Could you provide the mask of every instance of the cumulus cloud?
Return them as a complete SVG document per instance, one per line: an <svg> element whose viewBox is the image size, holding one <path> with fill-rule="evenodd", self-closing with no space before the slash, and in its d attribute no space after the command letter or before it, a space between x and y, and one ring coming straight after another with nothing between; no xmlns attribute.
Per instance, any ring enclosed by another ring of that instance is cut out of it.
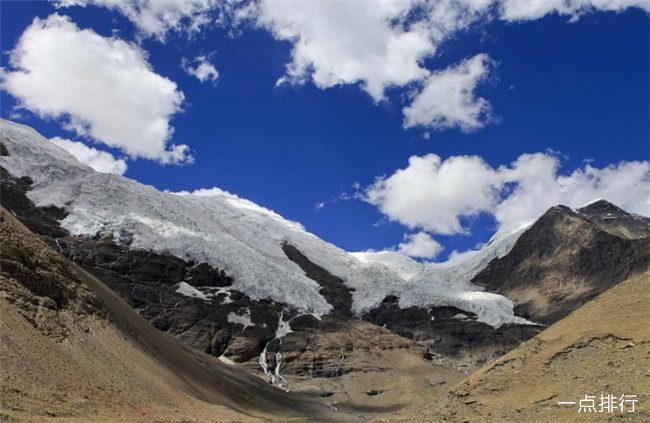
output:
<svg viewBox="0 0 650 423"><path fill-rule="evenodd" d="M147 61L146 53L137 46L113 37L107 39L88 29L80 29L67 17L54 14L45 19L36 18L24 32L10 55L11 70L3 70L0 75L1 87L19 100L19 107L29 110L44 118L64 118L66 128L123 151L131 157L152 159L164 163L180 163L191 161L188 145L168 145L173 132L169 123L171 116L180 110L184 97L174 82L155 73Z"/></svg>
<svg viewBox="0 0 650 423"><path fill-rule="evenodd" d="M217 0L52 0L56 7L84 6L95 5L117 11L132 21L141 32L148 36L154 36L163 41L167 32L171 30L194 33L199 31L213 21L212 13L218 5Z"/></svg>
<svg viewBox="0 0 650 423"><path fill-rule="evenodd" d="M386 87L404 85L427 76L428 72L421 63L422 59L436 50L426 28L418 25L406 27L406 21L412 8L412 2L292 2L264 0L255 3L253 15L256 25L270 31L276 39L293 42L292 62L287 65L286 75L280 82L301 83L310 80L318 87L323 89L343 84L359 84L377 101L383 99Z"/></svg>
<svg viewBox="0 0 650 423"><path fill-rule="evenodd" d="M205 56L198 56L190 61L184 58L182 62L182 67L188 74L197 78L202 83L207 81L216 82L219 76L219 73L214 66L214 65L209 62ZM193 62L194 66L191 66Z"/></svg>
<svg viewBox="0 0 650 423"><path fill-rule="evenodd" d="M650 215L650 161L621 162L600 168L587 164L567 174L560 174L560 161L556 154L550 153L522 154L514 163L493 168L478 156L455 156L443 161L435 154L410 157L408 166L387 177L381 177L365 189L363 200L376 206L390 219L401 223L412 229L422 229L432 233L445 234L467 233L467 228L462 226L461 219L476 216L481 213L492 214L500 226L511 225L521 220L536 219L550 207L561 203L574 208L603 197L631 212Z"/></svg>
<svg viewBox="0 0 650 423"><path fill-rule="evenodd" d="M506 184L514 183L514 189L503 198L493 211L498 222L504 224L525 219L537 218L552 205L563 204L572 207L580 207L599 198L603 198L631 212L650 216L650 162L646 161L621 162L600 168L587 164L567 174L559 174L560 162L556 155L537 153L522 155L508 167L502 167L498 169L501 179L502 189L506 189Z"/></svg>
<svg viewBox="0 0 650 423"><path fill-rule="evenodd" d="M452 67L434 73L424 81L424 87L420 93L415 96L411 104L403 109L405 120L404 127L422 126L437 129L451 128L457 126L466 132L477 129L483 126L491 110L489 103L483 98L475 96L474 91L477 86L487 75L492 62L486 54L479 54Z"/></svg>
<svg viewBox="0 0 650 423"><path fill-rule="evenodd" d="M445 248L428 234L424 232L417 232L419 233L409 234L404 236L404 241L398 245L397 251L408 256L429 259L433 259Z"/></svg>
<svg viewBox="0 0 650 423"><path fill-rule="evenodd" d="M99 172L116 174L121 175L125 173L127 169L127 165L124 159L115 159L113 155L107 152L103 151L87 146L81 142L72 141L58 137L53 137L50 141L72 154L79 162L88 166Z"/></svg>
<svg viewBox="0 0 650 423"><path fill-rule="evenodd" d="M498 194L495 171L490 166L477 156L456 156L443 161L435 153L424 156L411 156L408 165L405 169L399 169L392 176L378 178L365 192L365 201L378 207L380 211L391 219L398 221L412 229L419 228L438 234L452 234L465 232L459 219L462 216L471 216L493 208L497 201Z"/></svg>

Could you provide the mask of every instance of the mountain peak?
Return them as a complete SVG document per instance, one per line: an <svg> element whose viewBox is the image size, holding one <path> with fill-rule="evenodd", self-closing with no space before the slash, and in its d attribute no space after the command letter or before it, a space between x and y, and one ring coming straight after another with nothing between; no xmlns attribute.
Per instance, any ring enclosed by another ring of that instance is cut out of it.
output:
<svg viewBox="0 0 650 423"><path fill-rule="evenodd" d="M620 237L632 239L642 238L650 236L650 218L630 213L613 204L603 199L599 199L577 210L580 215L604 231Z"/></svg>
<svg viewBox="0 0 650 423"><path fill-rule="evenodd" d="M577 211L583 214L590 215L599 215L607 213L629 215L629 213L612 203L606 200L601 198L590 203L582 207L577 209Z"/></svg>

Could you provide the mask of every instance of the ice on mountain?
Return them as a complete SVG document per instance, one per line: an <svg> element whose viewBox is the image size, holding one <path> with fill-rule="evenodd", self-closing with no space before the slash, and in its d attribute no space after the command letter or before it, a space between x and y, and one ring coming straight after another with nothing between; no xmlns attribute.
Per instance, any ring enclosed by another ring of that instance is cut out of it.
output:
<svg viewBox="0 0 650 423"><path fill-rule="evenodd" d="M124 233L130 234L131 248L142 249L207 263L224 271L234 279L231 289L243 292L254 300L268 298L318 316L328 313L332 307L319 292L321 288L319 284L306 276L302 269L285 255L281 244L287 242L299 249L311 261L344 280L347 286L354 288L352 310L357 316L379 305L388 294L399 297L401 306L451 305L476 314L478 319L495 326L505 323L521 323L522 319L513 315L512 302L502 296L482 292L481 288L470 283L470 278L494 258L507 253L525 227L498 233L482 250L458 256L446 263L420 263L396 252L364 253L351 254L307 232L300 224L285 219L275 212L217 188L178 193L162 192L155 188L118 175L99 173L77 161L71 154L50 142L30 128L0 119L0 135L11 155L0 157L0 164L16 177L29 176L35 183L27 195L38 206L53 206L64 208L68 214L60 223L73 234L90 237L100 234L109 234L119 241ZM183 294L199 297L186 286L182 285Z"/></svg>

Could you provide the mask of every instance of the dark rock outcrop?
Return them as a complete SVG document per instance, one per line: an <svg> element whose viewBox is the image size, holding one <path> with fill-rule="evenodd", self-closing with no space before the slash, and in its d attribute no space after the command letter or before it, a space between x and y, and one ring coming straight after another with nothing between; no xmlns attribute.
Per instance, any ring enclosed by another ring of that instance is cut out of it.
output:
<svg viewBox="0 0 650 423"><path fill-rule="evenodd" d="M288 258L300 266L307 276L317 282L322 288L319 292L333 307L333 313L342 316L351 316L352 298L351 292L354 290L346 286L344 282L340 277L333 275L327 270L317 265L311 261L296 247L288 243L283 243L282 248Z"/></svg>
<svg viewBox="0 0 650 423"><path fill-rule="evenodd" d="M630 213L607 201L601 199L577 210L577 212L603 230L617 236L630 239L646 238L650 236L650 218Z"/></svg>
<svg viewBox="0 0 650 423"><path fill-rule="evenodd" d="M4 167L0 166L1 201L3 206L14 215L29 229L37 234L53 238L61 237L69 234L68 231L60 227L58 221L66 217L67 213L61 209L54 207L35 207L33 203L26 196L27 191L30 190L33 182L29 177L18 178L11 175Z"/></svg>
<svg viewBox="0 0 650 423"><path fill-rule="evenodd" d="M176 336L193 347L217 356L224 354L237 362L246 361L258 356L267 341L274 338L281 313L296 314L284 305L267 300L253 300L241 292L230 288L234 280L223 272L205 263L186 261L171 255L132 249L116 243L109 236L95 240L77 237L65 237L56 241L61 252L101 280L124 299L156 328ZM194 297L183 292L179 288L182 282L195 289L199 296ZM237 316L250 320L250 325L239 323Z"/></svg>
<svg viewBox="0 0 650 423"><path fill-rule="evenodd" d="M500 356L534 336L542 330L542 326L526 325L514 325L510 324L495 328L477 320L474 314L449 306L444 306L424 308L416 307L400 308L398 298L394 296L388 296L379 306L363 315L363 319L384 327L398 334L427 346L430 350L445 356L468 360L475 364L479 364Z"/></svg>

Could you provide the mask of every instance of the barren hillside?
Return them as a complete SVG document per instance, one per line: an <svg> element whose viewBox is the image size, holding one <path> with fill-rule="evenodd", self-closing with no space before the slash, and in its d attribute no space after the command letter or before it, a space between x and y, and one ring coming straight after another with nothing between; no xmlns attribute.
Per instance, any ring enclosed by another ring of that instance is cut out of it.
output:
<svg viewBox="0 0 650 423"><path fill-rule="evenodd" d="M457 421L531 422L586 421L650 421L650 294L650 273L643 273L616 286L493 363L480 370L450 390L450 394L439 402L431 405L414 416L406 416L406 421L426 422ZM613 412L579 413L579 401L587 395L596 396L596 409L600 411L600 397L611 394L619 399L623 395L637 395L635 403L635 412L628 412L633 404L626 401L624 413L617 408ZM559 401L567 402L574 401L576 405L558 405Z"/></svg>

